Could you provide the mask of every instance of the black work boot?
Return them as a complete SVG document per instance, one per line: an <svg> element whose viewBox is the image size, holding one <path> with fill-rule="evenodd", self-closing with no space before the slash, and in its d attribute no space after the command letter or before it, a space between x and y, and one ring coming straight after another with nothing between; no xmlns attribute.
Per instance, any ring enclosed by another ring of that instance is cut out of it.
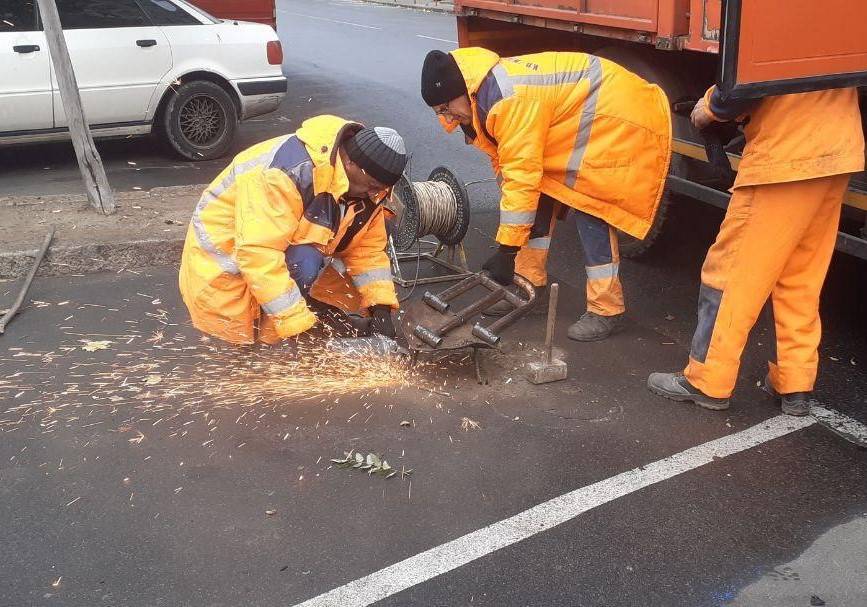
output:
<svg viewBox="0 0 867 607"><path fill-rule="evenodd" d="M805 416L809 414L811 407L814 402L810 392L798 392L786 394L782 394L778 393L771 383L769 375L766 375L762 387L767 393L780 400L782 411L786 414L794 416Z"/></svg>
<svg viewBox="0 0 867 607"><path fill-rule="evenodd" d="M675 401L690 401L704 408L712 410L724 410L729 408L729 400L725 398L718 398L707 396L689 383L682 373L652 373L647 380L647 388L656 394Z"/></svg>
<svg viewBox="0 0 867 607"><path fill-rule="evenodd" d="M623 314L611 316L603 316L587 310L580 318L580 319L570 326L567 333L567 337L573 340L583 342L600 341L619 331L622 327Z"/></svg>
<svg viewBox="0 0 867 607"><path fill-rule="evenodd" d="M545 286L534 287L536 297L535 298L533 307L528 314L546 314L548 310L549 296L549 289ZM494 316L499 317L504 316L516 308L504 298L482 313L487 316Z"/></svg>

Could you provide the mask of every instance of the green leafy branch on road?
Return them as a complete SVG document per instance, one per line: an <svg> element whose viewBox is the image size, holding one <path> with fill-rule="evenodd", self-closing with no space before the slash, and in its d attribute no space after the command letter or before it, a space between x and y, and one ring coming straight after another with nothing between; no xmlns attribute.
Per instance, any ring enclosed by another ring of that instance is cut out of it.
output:
<svg viewBox="0 0 867 607"><path fill-rule="evenodd" d="M355 469L367 471L369 476L376 474L384 475L387 480L393 477L399 473L392 468L388 462L376 454L370 453L365 457L359 452L350 452L344 452L344 457L340 459L333 459L329 460L343 469ZM413 472L411 470L401 470L401 478L408 476Z"/></svg>

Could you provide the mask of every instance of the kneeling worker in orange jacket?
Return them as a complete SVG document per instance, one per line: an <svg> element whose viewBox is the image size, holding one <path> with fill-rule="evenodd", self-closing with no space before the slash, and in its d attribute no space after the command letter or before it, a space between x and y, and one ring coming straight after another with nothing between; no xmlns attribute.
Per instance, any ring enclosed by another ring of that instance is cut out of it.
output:
<svg viewBox="0 0 867 607"><path fill-rule="evenodd" d="M724 102L715 88L711 88L692 113L693 124L700 129L714 120L723 121L749 116L749 123L745 127L746 144L725 218L703 265L698 307L698 323L692 342L689 361L683 373L653 373L648 380L649 390L673 400L690 401L708 409L726 409L736 382L741 355L750 331L767 301L774 315L775 351L765 382L765 389L779 398L784 412L793 415L808 415L817 370L820 336L819 297L836 241L843 197L852 173L865 169L864 142L856 88L767 97L751 105L740 102Z"/></svg>
<svg viewBox="0 0 867 607"><path fill-rule="evenodd" d="M545 265L555 221L572 208L583 249L587 278L587 312L569 328L568 337L581 341L603 340L619 327L625 304L620 280L616 229L642 239L651 227L665 185L671 150L671 120L668 102L663 90L612 62L584 53L550 52L505 58L483 48L462 48L447 54L434 50L425 57L421 83L422 97L441 119L448 132L460 125L468 141L489 155L495 172L502 179L497 253L482 266L500 283L510 283L515 271L535 284L542 297L547 280Z"/></svg>
<svg viewBox="0 0 867 607"><path fill-rule="evenodd" d="M403 140L394 130L382 127L370 128L327 114L306 120L296 133L260 143L239 154L205 191L195 210L186 239L180 271L180 290L197 329L233 343L245 344L259 340L270 343L308 331L317 321L317 316L333 316L341 311L370 316L370 330L391 337L395 336L390 312L398 307L386 249L385 209L380 203L403 172L407 159Z"/></svg>

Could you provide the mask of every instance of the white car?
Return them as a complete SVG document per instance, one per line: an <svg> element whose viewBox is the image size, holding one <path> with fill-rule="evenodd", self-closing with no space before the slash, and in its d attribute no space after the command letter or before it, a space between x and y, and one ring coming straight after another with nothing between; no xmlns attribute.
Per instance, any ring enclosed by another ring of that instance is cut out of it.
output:
<svg viewBox="0 0 867 607"><path fill-rule="evenodd" d="M212 159L223 155L230 145L240 121L276 110L287 91L287 82L282 73L283 50L275 31L265 24L218 20L182 0L56 0L88 123L95 138L153 134L161 136L180 156L192 160ZM68 127L62 101L35 0L0 0L0 145L68 139Z"/></svg>

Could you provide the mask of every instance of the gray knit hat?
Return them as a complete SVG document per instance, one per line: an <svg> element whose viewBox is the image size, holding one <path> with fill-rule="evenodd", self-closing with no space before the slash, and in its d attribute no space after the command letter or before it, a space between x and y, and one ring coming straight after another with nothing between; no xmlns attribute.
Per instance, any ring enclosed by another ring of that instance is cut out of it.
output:
<svg viewBox="0 0 867 607"><path fill-rule="evenodd" d="M363 128L353 137L345 142L344 148L349 158L361 167L365 172L384 185L392 186L399 180L407 163L407 157L403 139L395 130L385 127Z"/></svg>

